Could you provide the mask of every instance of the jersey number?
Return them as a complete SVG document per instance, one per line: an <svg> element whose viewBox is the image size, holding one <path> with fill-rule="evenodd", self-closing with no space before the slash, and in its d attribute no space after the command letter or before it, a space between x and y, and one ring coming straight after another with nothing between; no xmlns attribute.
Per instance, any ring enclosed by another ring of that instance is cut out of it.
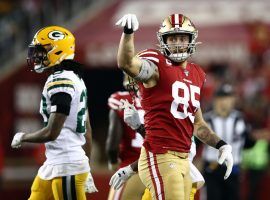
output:
<svg viewBox="0 0 270 200"><path fill-rule="evenodd" d="M76 132L79 133L85 133L86 129L86 118L87 102L87 94L86 90L83 90L80 97L80 104L79 109L80 109L77 115L77 123Z"/></svg>
<svg viewBox="0 0 270 200"><path fill-rule="evenodd" d="M200 88L196 86L192 85L189 85L189 88L185 83L178 81L177 81L172 84L172 96L174 100L172 102L171 106L170 111L175 118L180 119L184 119L188 117L189 117L192 122L194 122L194 118L196 118L191 114L193 113L188 112L189 102L190 100L192 105L192 106L198 109L200 107L200 103L199 101L195 99L195 94L201 95L200 94ZM183 96L180 97L179 94L179 90L182 90L183 92ZM182 112L178 110L179 105L180 106L182 107Z"/></svg>

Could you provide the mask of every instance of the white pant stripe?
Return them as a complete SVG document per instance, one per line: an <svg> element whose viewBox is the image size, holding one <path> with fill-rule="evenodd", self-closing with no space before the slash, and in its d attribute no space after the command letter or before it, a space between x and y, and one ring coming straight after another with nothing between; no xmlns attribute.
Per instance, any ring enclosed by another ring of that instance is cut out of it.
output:
<svg viewBox="0 0 270 200"><path fill-rule="evenodd" d="M149 152L148 151L150 160L152 175L153 173L154 183L155 184L157 189L157 193L156 195L158 198L158 200L162 200L161 187L162 187L160 183L159 176L158 178L156 168L155 166L153 153Z"/></svg>
<svg viewBox="0 0 270 200"><path fill-rule="evenodd" d="M122 187L117 190L115 190L115 192L113 196L114 196L113 199L114 200L119 200L123 189L124 188L124 184Z"/></svg>

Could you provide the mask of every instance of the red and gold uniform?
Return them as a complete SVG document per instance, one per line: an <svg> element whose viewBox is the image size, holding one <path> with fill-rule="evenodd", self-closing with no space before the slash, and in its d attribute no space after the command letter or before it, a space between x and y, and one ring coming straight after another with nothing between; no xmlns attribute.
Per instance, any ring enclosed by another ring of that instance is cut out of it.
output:
<svg viewBox="0 0 270 200"><path fill-rule="evenodd" d="M189 165L187 157L190 150L191 140L193 129L194 117L196 112L200 106L200 92L205 80L205 74L199 66L193 63L188 63L185 69L182 68L173 63L158 50L149 49L137 54L141 59L145 59L152 62L157 66L159 73L159 79L157 85L151 88L146 88L140 83L141 105L145 112L144 121L146 131L146 135L139 161L139 174L142 181L152 194L152 198L159 199L189 199L186 196L187 192L191 186L189 174Z"/></svg>
<svg viewBox="0 0 270 200"><path fill-rule="evenodd" d="M118 116L122 123L123 129L124 134L121 140L120 146L119 157L121 161L120 166L120 168L128 165L135 161L139 158L140 150L142 146L143 142L143 137L138 133L137 133L133 130L125 123L123 118L124 116L124 110L119 107L122 105L121 99L125 100L129 100L127 101L132 104L133 103L132 96L126 91L122 91L124 92L116 92L110 96L109 100L108 101L108 106L116 112ZM143 118L143 113L138 97L137 99L136 97L134 106L138 111L140 114L142 120Z"/></svg>
<svg viewBox="0 0 270 200"><path fill-rule="evenodd" d="M133 102L132 96L126 91L124 92L116 92L110 96L108 100L108 104L109 108L114 110L117 114L122 123L123 129L123 134L119 148L119 157L121 161L120 168L128 165L132 163L137 160L138 160L143 142L143 138L140 134L133 130L125 123L123 118L124 116L124 111L121 107L122 104L121 99L126 100L132 104ZM145 187L142 183L137 173L135 175L130 178L120 189L115 191L112 187L108 199L109 200L117 200L124 199L141 200L144 193ZM143 116L144 112L141 108L140 102L138 98L134 98L134 105L138 111L143 124Z"/></svg>

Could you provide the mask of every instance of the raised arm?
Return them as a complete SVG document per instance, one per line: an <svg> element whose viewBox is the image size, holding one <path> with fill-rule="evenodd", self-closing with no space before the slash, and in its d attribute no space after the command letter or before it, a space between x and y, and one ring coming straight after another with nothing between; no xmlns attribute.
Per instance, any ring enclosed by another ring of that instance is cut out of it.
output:
<svg viewBox="0 0 270 200"><path fill-rule="evenodd" d="M132 14L126 14L115 24L122 27L123 27L123 32L120 41L118 50L117 59L118 66L121 70L125 71L128 75L140 82L144 83L148 87L153 87L156 83L159 77L157 68L155 64L150 61L142 59L136 56L135 50L134 39L134 32L139 28L139 24L136 15Z"/></svg>
<svg viewBox="0 0 270 200"><path fill-rule="evenodd" d="M129 76L134 77L138 76L142 63L141 59L137 57L136 57L135 53L134 40L134 33L130 34L122 33L122 35L120 41L117 57L117 59L118 67L122 70L126 72Z"/></svg>

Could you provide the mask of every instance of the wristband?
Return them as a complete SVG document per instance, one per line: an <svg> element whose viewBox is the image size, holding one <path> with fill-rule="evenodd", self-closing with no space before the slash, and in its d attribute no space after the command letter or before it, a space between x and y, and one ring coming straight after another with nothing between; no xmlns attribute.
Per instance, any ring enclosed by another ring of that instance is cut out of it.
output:
<svg viewBox="0 0 270 200"><path fill-rule="evenodd" d="M124 26L123 32L126 34L132 34L134 32L132 28L130 29L126 26Z"/></svg>
<svg viewBox="0 0 270 200"><path fill-rule="evenodd" d="M221 140L216 144L215 148L218 149L222 146L224 145L228 145L227 144L225 141Z"/></svg>
<svg viewBox="0 0 270 200"><path fill-rule="evenodd" d="M142 135L146 134L145 133L145 128L143 124L142 124L135 130Z"/></svg>

